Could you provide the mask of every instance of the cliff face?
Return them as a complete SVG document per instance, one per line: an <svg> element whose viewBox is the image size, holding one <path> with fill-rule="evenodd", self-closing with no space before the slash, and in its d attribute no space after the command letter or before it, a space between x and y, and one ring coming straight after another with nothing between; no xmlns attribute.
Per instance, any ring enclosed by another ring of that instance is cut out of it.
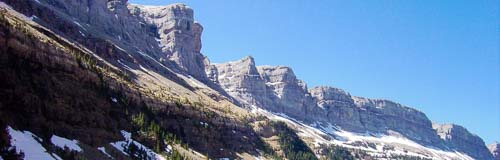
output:
<svg viewBox="0 0 500 160"><path fill-rule="evenodd" d="M430 120L421 112L411 108L386 100L376 100L352 96L348 93L340 89L329 87L320 87L314 88L308 91L305 83L297 79L294 73L289 67L276 66L255 66L254 58L248 57L238 61L213 65L217 71L217 76L211 75L213 77L218 77L217 81L231 96L236 97L244 104L257 106L271 111L283 113L296 119L312 122L315 121L323 121L335 124L347 131L357 132L362 133L366 132L385 133L389 130L397 131L410 139L429 145L434 145L437 147L442 147L441 141L433 130Z"/></svg>
<svg viewBox="0 0 500 160"><path fill-rule="evenodd" d="M434 130L431 122L424 113L412 108L388 100L372 99L353 96L346 92L340 89L331 87L316 87L308 90L305 83L297 79L294 73L289 67L276 66L255 66L254 58L248 57L238 61L220 64L211 65L207 71L214 82L219 83L221 87L243 104L249 106L253 106L276 112L283 113L295 119L307 122L327 122L346 131L358 133L364 133L368 132L372 133L393 134L394 131L409 139L425 146L432 146L446 150L451 149L466 153L475 158L484 159L490 158L489 153L483 151L485 147L481 139L473 138L467 138L474 141L464 143L457 141L442 140L438 135L442 130Z"/></svg>
<svg viewBox="0 0 500 160"><path fill-rule="evenodd" d="M488 148L492 154L494 158L494 160L500 160L500 143L495 143L488 145Z"/></svg>
<svg viewBox="0 0 500 160"><path fill-rule="evenodd" d="M314 105L314 101L308 92L305 83L297 79L292 70L287 67L275 66L256 66L253 57L246 57L237 61L212 65L217 74L210 74L211 77L217 77L217 81L224 90L232 96L248 107L254 106L266 109L271 111L284 113L298 119L305 120L307 114Z"/></svg>
<svg viewBox="0 0 500 160"><path fill-rule="evenodd" d="M126 0L111 0L109 1L95 0L69 1L65 0L42 0L38 1L14 0L5 0L5 2L21 13L32 17L34 21L39 23L49 28L82 44L91 44L93 38L102 38L118 45L125 50L134 51L141 50L142 52L149 53L154 56L158 53L159 48L155 40L152 36L151 27L147 26L144 22L134 17L130 16ZM88 48L94 49L93 46Z"/></svg>
<svg viewBox="0 0 500 160"><path fill-rule="evenodd" d="M213 69L217 72L216 75L211 75L211 77L216 77L219 84L228 94L237 99L240 103L245 105L250 108L251 105L266 106L270 103L267 95L265 83L260 76L255 66L254 58L250 57L244 57L246 58L237 61L221 64L217 64L213 65Z"/></svg>
<svg viewBox="0 0 500 160"><path fill-rule="evenodd" d="M126 0L2 0L49 30L40 29L35 33L43 34L53 41L52 45L74 48L69 51L56 51L50 48L50 44L41 44L40 39L22 37L20 32L14 36L7 26L0 29L1 54L0 62L3 82L8 82L14 85L0 85L0 94L4 95L0 105L3 110L0 114L23 113L9 118L13 121L19 121L33 113L50 121L46 125L44 120L34 124L19 124L39 132L47 125L63 135L78 138L84 142L93 145L101 145L110 140L116 140L120 138L117 132L124 127L133 128L132 124L126 123L129 112L139 113L139 107L152 106L160 109L152 119L161 123L163 128L177 135L194 148L218 158L226 156L237 157L232 153L251 152L262 144L252 129L231 114L247 116L248 111L243 111L235 105L248 108L260 108L274 112L283 113L290 117L308 124L327 122L345 131L360 133L370 132L388 134L394 131L415 142L447 151L458 150L478 159L489 159L491 154L485 151L484 142L478 137L470 133L462 127L454 125L433 125L424 113L391 101L355 97L340 89L331 87L318 87L308 90L307 85L296 77L291 68L282 66L256 66L253 58L249 57L233 62L217 64L210 64L209 60L201 54L201 35L204 27L194 21L193 10L184 4L175 4L157 7L128 4ZM94 55L101 63L102 68L112 68L113 73L128 79L127 83L119 83L111 78L105 80L98 74L87 70L91 64L79 64L81 60L65 53L73 54L74 50ZM126 92L127 101L110 101L109 96L117 96L117 92ZM93 131L109 129L98 135L96 140L89 136ZM234 106L222 109L215 107L216 112L208 111L212 104L223 106ZM82 125L86 132L79 132L69 124ZM186 98L185 104L180 102L164 102L182 98ZM204 83L188 82L191 76ZM31 116L25 119L36 121L38 117ZM92 96L89 100L77 98L83 96ZM233 98L237 101L233 104L225 100ZM101 92L111 85L112 91ZM23 97L23 101L16 101L16 97ZM38 104L38 99L43 99L44 104ZM498 150L494 148L493 153L498 155ZM204 85L211 86L202 91ZM55 125L59 121L63 121L62 125ZM257 121L264 119L248 118ZM26 83L30 87L21 87ZM74 110L74 106L83 107ZM41 53L35 54L35 50Z"/></svg>
<svg viewBox="0 0 500 160"><path fill-rule="evenodd" d="M211 92L194 92L192 88L188 88L161 73L169 72L169 68L152 68L157 62L153 53L142 55L136 47L121 45L129 42L108 37L103 30L93 30L99 28L79 28L72 31L73 23L67 13L51 7L57 6L62 8L73 3L77 4L81 1L61 1L62 4L50 4L46 1L9 1L14 8L0 1L0 73L2 74L0 86L0 135L5 139L5 123L15 129L28 131L38 136L34 142L38 147L31 144L23 145L24 141L18 147L31 157L35 156L31 150L37 149L54 156L62 156L58 159L146 159L133 156L144 156L144 153L132 153L138 150L127 150L122 148L136 145L153 149L155 153L162 153L161 157L151 155L149 151L147 159L204 159L206 154L212 159L227 157L237 159L236 153L259 154L256 150L264 150L262 141L247 123L240 121L236 116L249 114L226 100L228 98L210 99L221 95L204 95ZM51 140L53 134L74 140L75 145L81 147L83 151L73 151L55 146ZM100 3L106 12L119 9L114 8L115 0L108 3ZM127 144L123 141L125 129L136 142ZM3 150L6 144L2 143L0 147L0 159L6 159ZM35 17L51 15L52 21L47 21ZM221 105L232 112L223 112L213 104ZM30 18L12 10L23 10ZM81 35L77 32L93 29L92 36L88 31ZM59 22L68 26L55 26ZM38 14L33 17L30 12Z"/></svg>
<svg viewBox="0 0 500 160"><path fill-rule="evenodd" d="M396 131L411 139L427 145L433 145L437 147L441 146L440 141L433 130L430 120L421 112L416 110L391 101L385 100L370 99L361 97L352 96L348 93L340 89L329 87L317 87L310 90L311 93L316 100L319 107L323 109L324 111L323 117L329 122L338 126L345 130L362 133L367 131L377 133L385 133L389 130Z"/></svg>
<svg viewBox="0 0 500 160"><path fill-rule="evenodd" d="M457 150L468 154L475 158L480 159L493 159L492 155L489 151L484 142L480 137L471 133L466 129L461 126L453 124L433 124L433 127L436 131L440 138L444 140L448 146Z"/></svg>
<svg viewBox="0 0 500 160"><path fill-rule="evenodd" d="M201 81L206 82L208 80L205 73L204 57L201 53L201 36L203 28L200 24L194 21L193 10L189 7L183 4L173 4L166 6L156 7L136 5L129 5L132 14L138 16L143 19L149 24L154 26L157 34L156 36L157 40L160 44L161 50L160 61L169 60L175 62L179 68Z"/></svg>
<svg viewBox="0 0 500 160"><path fill-rule="evenodd" d="M302 81L297 79L292 69L288 67L280 66L259 66L258 69L261 76L265 82L268 94L275 95L270 98L273 103L270 108L276 108L274 109L270 109L281 113L285 113L290 116L295 117L298 119L304 120L308 119L307 115L309 115L311 111L314 107L314 103L313 99L307 90L306 84Z"/></svg>

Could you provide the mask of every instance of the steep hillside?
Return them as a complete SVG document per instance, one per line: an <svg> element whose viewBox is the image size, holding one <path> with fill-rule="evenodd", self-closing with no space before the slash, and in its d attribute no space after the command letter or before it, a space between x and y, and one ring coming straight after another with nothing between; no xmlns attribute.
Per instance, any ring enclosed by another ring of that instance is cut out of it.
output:
<svg viewBox="0 0 500 160"><path fill-rule="evenodd" d="M114 66L95 53L55 34L49 30L16 13L2 3L0 39L1 49L2 82L1 89L1 121L16 129L9 129L12 139L20 138L12 134L22 130L27 130L40 138L41 145L48 151L66 159L78 158L95 159L105 159L106 155L99 151L99 147L114 150L120 147L113 148L113 143L124 141L124 130L132 133L132 138L157 152L172 156L177 152L191 148L209 157L237 157L244 153L258 155L256 149L267 150L263 141L257 136L244 118L246 112L220 100L217 104L225 106L214 106L216 102L205 95L196 93L165 78L161 81L136 83L141 80L140 76L148 75L148 78L158 78L159 74L142 67L143 73L137 74L132 70L123 70L124 66ZM78 145L83 148L83 152L74 152L57 146L49 140L55 135L78 140ZM190 157L197 157L194 153L187 152L183 154ZM163 150L173 145L175 151ZM113 45L106 50L114 50ZM119 157L125 156L117 151ZM26 152L26 147L20 149ZM155 84L159 82L166 84Z"/></svg>
<svg viewBox="0 0 500 160"><path fill-rule="evenodd" d="M396 102L352 96L348 92L332 87L318 87L310 89L297 77L289 66L256 66L253 57L246 57L237 61L218 64L211 64L208 58L201 53L203 26L195 21L193 9L183 4L173 4L165 6L147 6L130 4L125 0L1 0L0 5L0 91L0 159L220 159L487 159L494 159L482 140L458 125L433 125L424 113Z"/></svg>

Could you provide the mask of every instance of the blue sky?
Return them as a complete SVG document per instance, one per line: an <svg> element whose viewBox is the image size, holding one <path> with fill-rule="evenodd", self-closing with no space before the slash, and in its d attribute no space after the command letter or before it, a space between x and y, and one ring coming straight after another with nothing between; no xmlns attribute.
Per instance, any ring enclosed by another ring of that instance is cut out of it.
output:
<svg viewBox="0 0 500 160"><path fill-rule="evenodd" d="M247 55L252 55L258 65L283 65L292 67L297 76L307 82L309 86L327 85L342 88L354 95L375 98L389 99L422 110L433 121L441 123L455 123L464 126L484 139L487 144L500 140L500 83L499 26L500 20L499 1L486 1L452 0L432 1L428 0L402 1L391 0L381 1L338 1L328 0L308 1L276 0L214 0L206 1L130 0L131 3L151 5L164 5L176 2L182 2L192 7L195 12L195 17L204 27L202 52L210 58L212 62L225 62L239 59Z"/></svg>

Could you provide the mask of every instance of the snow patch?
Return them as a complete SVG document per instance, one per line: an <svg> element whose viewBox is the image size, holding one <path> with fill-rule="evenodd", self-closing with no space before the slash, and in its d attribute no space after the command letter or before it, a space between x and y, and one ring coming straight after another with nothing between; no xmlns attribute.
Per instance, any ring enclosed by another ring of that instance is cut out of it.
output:
<svg viewBox="0 0 500 160"><path fill-rule="evenodd" d="M167 145L167 148L166 146L165 150L167 153L171 153L173 150L172 146L171 145Z"/></svg>
<svg viewBox="0 0 500 160"><path fill-rule="evenodd" d="M14 129L9 126L8 129L9 134L11 137L11 145L16 147L16 151L19 152L21 151L24 152L25 156L24 158L29 160L30 159L41 159L45 160L52 159L56 159L50 155L47 151L38 141L41 141L41 139L35 135L28 131L18 131Z"/></svg>
<svg viewBox="0 0 500 160"><path fill-rule="evenodd" d="M122 62L121 60L117 60L118 63L120 64L126 69L130 71L134 71L134 69L133 69L127 65Z"/></svg>
<svg viewBox="0 0 500 160"><path fill-rule="evenodd" d="M136 145L139 149L140 150L144 150L150 158L158 160L165 160L167 159L163 156L155 152L147 147L136 141L131 138L131 133L123 130L121 132L122 135L125 139L125 141L120 141L112 143L110 143L111 145L122 152L123 154L128 155L130 155L125 152L126 147L132 144Z"/></svg>
<svg viewBox="0 0 500 160"><path fill-rule="evenodd" d="M98 147L97 149L107 156L111 158L113 158L111 155L107 153L104 147Z"/></svg>
<svg viewBox="0 0 500 160"><path fill-rule="evenodd" d="M79 152L83 151L78 145L78 141L76 140L70 140L62 137L56 136L58 135L53 135L51 138L51 143L52 143L57 146L61 148L63 148L67 147L72 150Z"/></svg>
<svg viewBox="0 0 500 160"><path fill-rule="evenodd" d="M83 32L79 31L80 35L82 35L83 37L87 37L86 36Z"/></svg>
<svg viewBox="0 0 500 160"><path fill-rule="evenodd" d="M266 116L271 119L287 122L291 126L296 127L298 131L298 135L302 137L309 137L313 139L315 146L319 146L321 144L332 144L348 148L364 150L370 154L376 156L406 155L426 158L451 160L458 159L465 159L463 160L474 159L463 153L455 151L448 151L428 146L424 146L397 134L397 131L393 134L370 133L372 132L360 133L348 132L337 126L327 123L322 123L316 122L312 124L306 124L303 122L290 117L282 113L276 113L267 111L257 107L258 106L251 106L251 112L257 114L261 114ZM359 146L352 144L356 142L370 143L375 145L374 148L363 146ZM385 146L390 146L394 147L394 150L384 150ZM329 137L331 138L325 138L325 136Z"/></svg>
<svg viewBox="0 0 500 160"><path fill-rule="evenodd" d="M75 21L72 22L75 24L86 31L86 30L79 22Z"/></svg>
<svg viewBox="0 0 500 160"><path fill-rule="evenodd" d="M34 15L30 16L32 17L28 17L33 21L35 19L39 18L38 17Z"/></svg>

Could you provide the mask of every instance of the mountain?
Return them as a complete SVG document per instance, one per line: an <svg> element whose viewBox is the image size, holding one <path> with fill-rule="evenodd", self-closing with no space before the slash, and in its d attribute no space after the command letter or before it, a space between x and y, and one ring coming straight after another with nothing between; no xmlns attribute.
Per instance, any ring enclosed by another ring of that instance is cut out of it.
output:
<svg viewBox="0 0 500 160"><path fill-rule="evenodd" d="M478 159L492 159L493 157L488 154L489 151L484 142L481 138L476 135L472 134L463 127L458 125L452 124L433 124L433 127L441 138L446 142L448 146L458 150L459 151L467 153L473 157L475 157Z"/></svg>
<svg viewBox="0 0 500 160"><path fill-rule="evenodd" d="M496 152L489 152L482 139L460 126L452 124L433 124L423 112L392 101L353 96L342 89L326 86L309 89L306 83L298 78L289 66L256 66L254 58L249 56L233 62L213 64L201 52L203 26L195 21L193 8L181 3L164 6L148 6L131 4L124 0L1 0L0 5L0 97L0 157L4 159L238 159L492 159Z"/></svg>
<svg viewBox="0 0 500 160"><path fill-rule="evenodd" d="M494 143L489 145L488 144L488 148L493 155L495 160L499 160L500 158L500 152L499 147L500 149L500 143Z"/></svg>

